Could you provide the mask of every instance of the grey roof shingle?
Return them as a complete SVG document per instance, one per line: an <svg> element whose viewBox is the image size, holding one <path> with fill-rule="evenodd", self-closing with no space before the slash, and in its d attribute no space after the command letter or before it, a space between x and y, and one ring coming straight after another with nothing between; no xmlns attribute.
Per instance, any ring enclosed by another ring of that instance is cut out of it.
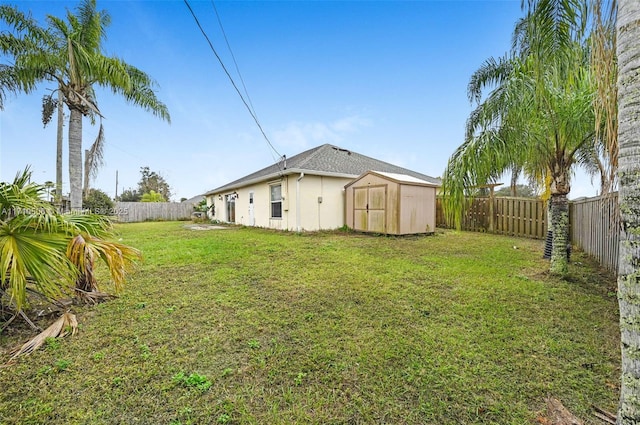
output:
<svg viewBox="0 0 640 425"><path fill-rule="evenodd" d="M278 163L274 164L234 181L207 192L206 195L238 188L261 181L272 179L282 175L303 172L311 174L333 175L343 177L356 177L368 171L377 171L409 175L434 184L441 185L439 179L363 155L329 144L323 145L310 149Z"/></svg>

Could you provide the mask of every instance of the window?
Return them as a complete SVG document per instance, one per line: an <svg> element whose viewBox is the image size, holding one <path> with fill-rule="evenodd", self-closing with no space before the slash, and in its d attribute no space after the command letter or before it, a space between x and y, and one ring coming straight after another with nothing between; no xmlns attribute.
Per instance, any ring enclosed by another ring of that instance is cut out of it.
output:
<svg viewBox="0 0 640 425"><path fill-rule="evenodd" d="M281 185L279 184L270 186L271 215L271 218L282 218L282 206Z"/></svg>

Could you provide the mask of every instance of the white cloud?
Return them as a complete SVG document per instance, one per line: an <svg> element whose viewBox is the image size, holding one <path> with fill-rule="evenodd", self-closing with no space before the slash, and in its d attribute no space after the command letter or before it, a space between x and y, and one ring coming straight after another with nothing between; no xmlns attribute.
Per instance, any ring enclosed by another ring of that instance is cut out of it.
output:
<svg viewBox="0 0 640 425"><path fill-rule="evenodd" d="M371 125L370 120L359 116L348 116L328 123L320 122L290 122L283 128L274 132L273 140L277 147L290 149L296 152L325 143L339 143L344 140L348 134L354 133L367 126Z"/></svg>

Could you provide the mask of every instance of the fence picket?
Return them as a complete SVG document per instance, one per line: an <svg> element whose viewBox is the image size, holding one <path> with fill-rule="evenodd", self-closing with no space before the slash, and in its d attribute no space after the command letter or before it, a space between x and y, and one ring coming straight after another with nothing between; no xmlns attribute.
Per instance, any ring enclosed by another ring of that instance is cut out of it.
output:
<svg viewBox="0 0 640 425"><path fill-rule="evenodd" d="M185 220L190 219L193 209L193 205L189 203L174 203L162 202L158 203L152 202L116 202L114 210L116 220L122 222L138 222L150 220L165 220L169 221L176 220Z"/></svg>

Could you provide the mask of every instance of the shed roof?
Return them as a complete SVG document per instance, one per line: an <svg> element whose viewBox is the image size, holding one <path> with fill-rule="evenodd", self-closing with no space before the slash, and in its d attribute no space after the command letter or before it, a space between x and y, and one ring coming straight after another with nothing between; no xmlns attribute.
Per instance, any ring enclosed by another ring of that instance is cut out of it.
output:
<svg viewBox="0 0 640 425"><path fill-rule="evenodd" d="M432 181L428 181L412 176L404 174L400 174L373 170L371 172L382 176L400 183L413 183L432 186L439 186L440 182L436 183Z"/></svg>
<svg viewBox="0 0 640 425"><path fill-rule="evenodd" d="M440 180L436 178L382 161L329 144L324 144L286 159L205 193L205 196L238 188L290 174L305 173L315 175L354 178L370 170L378 170L378 172L397 174L415 178L432 185L440 185Z"/></svg>

